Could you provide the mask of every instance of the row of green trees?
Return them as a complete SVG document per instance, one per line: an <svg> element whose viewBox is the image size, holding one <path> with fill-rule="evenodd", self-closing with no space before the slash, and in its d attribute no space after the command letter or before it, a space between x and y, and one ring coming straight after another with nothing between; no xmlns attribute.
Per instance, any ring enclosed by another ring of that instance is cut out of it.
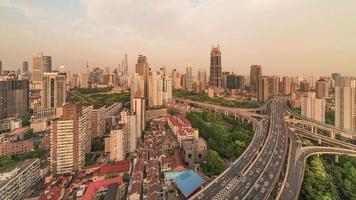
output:
<svg viewBox="0 0 356 200"><path fill-rule="evenodd" d="M190 92L182 90L177 90L175 91L174 92L174 96L182 98L189 99L193 101L205 102L206 103L223 106L238 108L257 108L261 105L256 101L246 101L232 100L228 100L222 97L215 98L211 98L204 94L197 94Z"/></svg>
<svg viewBox="0 0 356 200"><path fill-rule="evenodd" d="M334 162L334 156L324 156L320 157L315 156L308 158L304 178L304 180L300 196L300 199L356 199L356 158L347 156L340 156L338 164Z"/></svg>
<svg viewBox="0 0 356 200"><path fill-rule="evenodd" d="M201 164L202 169L205 174L211 176L219 174L224 170L224 163L220 157L228 159L235 159L239 157L247 147L252 140L253 136L252 126L248 124L244 124L240 122L224 116L219 113L212 113L204 112L200 113L196 112L191 112L187 114L186 118L191 122L193 127L199 129L200 134L207 142L209 150L203 160Z"/></svg>

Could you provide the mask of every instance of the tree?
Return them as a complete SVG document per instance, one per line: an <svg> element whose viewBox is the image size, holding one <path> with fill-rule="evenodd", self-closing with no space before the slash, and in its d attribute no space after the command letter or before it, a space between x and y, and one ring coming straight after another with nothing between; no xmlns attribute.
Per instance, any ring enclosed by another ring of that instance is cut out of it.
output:
<svg viewBox="0 0 356 200"><path fill-rule="evenodd" d="M123 180L125 183L129 183L130 181L130 177L129 173L125 172L123 175Z"/></svg>
<svg viewBox="0 0 356 200"><path fill-rule="evenodd" d="M200 164L205 175L212 176L222 173L225 168L224 162L221 159L216 151L212 150L208 150L207 154L204 157L201 163Z"/></svg>

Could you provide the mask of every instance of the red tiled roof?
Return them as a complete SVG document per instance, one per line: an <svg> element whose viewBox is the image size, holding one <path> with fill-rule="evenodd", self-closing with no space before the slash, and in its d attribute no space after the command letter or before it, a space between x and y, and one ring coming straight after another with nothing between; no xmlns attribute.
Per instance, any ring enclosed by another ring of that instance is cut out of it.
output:
<svg viewBox="0 0 356 200"><path fill-rule="evenodd" d="M39 198L39 200L59 200L61 196L62 190L64 188L62 188L58 186L55 186L51 188L48 193L42 194Z"/></svg>
<svg viewBox="0 0 356 200"><path fill-rule="evenodd" d="M114 164L112 164L104 165L104 166L100 168L98 176L103 176L107 174L113 173L117 173L128 172L130 171L130 167L131 163L129 160L124 160L122 161L118 161Z"/></svg>
<svg viewBox="0 0 356 200"><path fill-rule="evenodd" d="M83 200L93 200L95 196L96 191L102 188L107 188L110 184L115 183L122 184L123 182L123 177L121 176L113 178L110 179L107 179L100 181L90 183L82 199Z"/></svg>

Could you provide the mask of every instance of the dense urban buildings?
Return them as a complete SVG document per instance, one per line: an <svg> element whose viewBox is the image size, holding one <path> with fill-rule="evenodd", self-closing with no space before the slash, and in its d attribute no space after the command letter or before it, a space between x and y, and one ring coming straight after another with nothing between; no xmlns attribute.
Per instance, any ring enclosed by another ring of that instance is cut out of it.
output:
<svg viewBox="0 0 356 200"><path fill-rule="evenodd" d="M199 69L198 74L198 79L201 89L204 90L206 88L207 84L207 77L205 69Z"/></svg>
<svg viewBox="0 0 356 200"><path fill-rule="evenodd" d="M222 71L221 58L221 54L220 47L218 44L215 48L215 46L212 47L210 55L210 77L209 86L214 88L218 88L222 87Z"/></svg>
<svg viewBox="0 0 356 200"><path fill-rule="evenodd" d="M184 88L189 91L192 91L193 87L193 77L192 68L190 65L186 67L185 80L185 85L184 83L185 87Z"/></svg>
<svg viewBox="0 0 356 200"><path fill-rule="evenodd" d="M44 56L41 52L40 54L36 54L33 56L32 75L32 81L36 82L40 82L42 81L43 73L52 71L52 58L49 56Z"/></svg>
<svg viewBox="0 0 356 200"><path fill-rule="evenodd" d="M41 95L41 107L44 108L55 108L60 107L65 103L66 99L66 75L62 73L58 72L51 72L49 73L45 72L47 73L43 73L42 78L43 76Z"/></svg>
<svg viewBox="0 0 356 200"><path fill-rule="evenodd" d="M263 102L267 101L269 97L269 89L268 80L268 76L260 76L258 80L258 84L257 93L258 101Z"/></svg>
<svg viewBox="0 0 356 200"><path fill-rule="evenodd" d="M316 81L315 87L316 95L317 98L328 98L329 96L329 84L327 80L323 79L318 79L320 80Z"/></svg>

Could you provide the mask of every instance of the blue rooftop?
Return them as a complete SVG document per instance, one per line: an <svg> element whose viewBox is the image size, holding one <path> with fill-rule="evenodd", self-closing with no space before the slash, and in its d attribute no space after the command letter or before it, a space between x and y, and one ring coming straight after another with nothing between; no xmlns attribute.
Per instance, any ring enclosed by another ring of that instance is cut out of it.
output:
<svg viewBox="0 0 356 200"><path fill-rule="evenodd" d="M205 181L198 175L192 170L187 170L189 171L184 172L176 177L175 182L178 188L183 194L186 197L190 196L193 193L205 183Z"/></svg>
<svg viewBox="0 0 356 200"><path fill-rule="evenodd" d="M163 173L165 174L165 178L172 179L176 179L176 177L183 173L184 173L184 171L182 172L178 172L171 171Z"/></svg>

